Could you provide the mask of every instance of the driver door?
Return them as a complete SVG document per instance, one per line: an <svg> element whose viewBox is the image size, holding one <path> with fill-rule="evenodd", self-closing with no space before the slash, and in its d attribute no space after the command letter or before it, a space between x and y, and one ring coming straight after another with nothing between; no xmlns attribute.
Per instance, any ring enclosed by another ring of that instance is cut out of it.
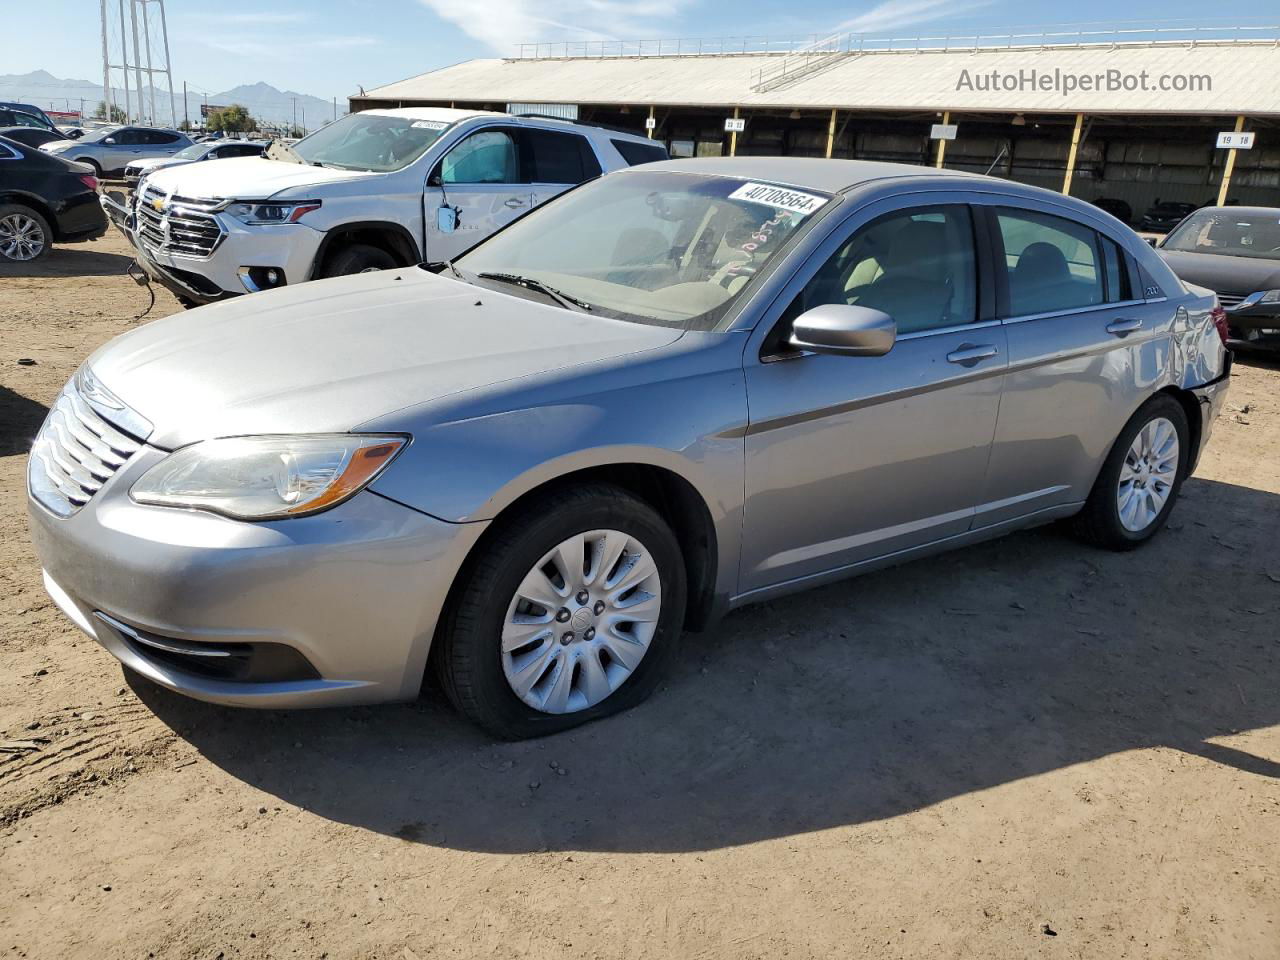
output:
<svg viewBox="0 0 1280 960"><path fill-rule="evenodd" d="M941 195L926 207L892 202L837 229L784 291L766 339L753 341L745 361L750 423L746 444L746 497L740 591L746 593L840 569L967 532L981 500L1007 362L1003 328L994 317L989 288L980 283L974 218L964 202L942 202ZM897 340L887 355L868 357L801 352L788 347L791 322L803 311L828 303L856 304L886 311L898 322Z"/></svg>
<svg viewBox="0 0 1280 960"><path fill-rule="evenodd" d="M532 202L531 186L523 181L520 151L521 139L517 128L487 127L469 134L452 146L432 171L426 190L426 259L432 261L452 259L528 210ZM456 223L451 230L439 218L439 209L452 207L456 212Z"/></svg>

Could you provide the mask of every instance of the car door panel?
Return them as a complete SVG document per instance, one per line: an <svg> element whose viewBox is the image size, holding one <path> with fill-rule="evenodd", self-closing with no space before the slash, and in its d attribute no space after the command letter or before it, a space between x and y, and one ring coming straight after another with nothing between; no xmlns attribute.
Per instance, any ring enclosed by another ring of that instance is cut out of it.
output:
<svg viewBox="0 0 1280 960"><path fill-rule="evenodd" d="M1085 501L1102 462L1123 425L1155 387L1168 363L1168 305L1124 297L1119 300L1037 315L1008 317L1003 323L1008 337L1009 365L987 483L977 521L978 527L998 523L1043 509Z"/></svg>
<svg viewBox="0 0 1280 960"><path fill-rule="evenodd" d="M983 488L999 406L1007 355L1004 326L992 319L902 332L890 351L879 358L805 354L772 358L766 348L759 358L749 349L745 363L750 421L746 443L746 502L739 592L748 593L962 534L970 528ZM812 258L797 285L807 290L823 283L812 263L838 261L840 247L894 214L964 206L963 194L938 194L927 204L908 198L874 204L850 218ZM854 297L890 270L848 257L840 296ZM911 285L898 283L896 296L904 306L912 296ZM796 294L792 286L778 299L791 303ZM975 317L988 310L985 293ZM792 310L812 307L807 301Z"/></svg>
<svg viewBox="0 0 1280 960"><path fill-rule="evenodd" d="M425 190L427 259L440 261L455 257L527 211L532 203L532 191L520 172L518 131L510 128L483 128L468 134L451 146L435 169ZM452 231L441 229L438 211L443 207L456 209L456 226Z"/></svg>

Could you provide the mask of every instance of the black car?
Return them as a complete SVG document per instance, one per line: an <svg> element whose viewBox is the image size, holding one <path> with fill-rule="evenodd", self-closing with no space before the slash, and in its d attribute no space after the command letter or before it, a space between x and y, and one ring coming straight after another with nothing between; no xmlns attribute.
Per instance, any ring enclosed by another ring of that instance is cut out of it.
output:
<svg viewBox="0 0 1280 960"><path fill-rule="evenodd" d="M88 167L59 158L8 138L0 137L0 261L31 261L47 254L52 243L70 243L93 239L102 235L107 227L107 221L98 199L98 181Z"/></svg>
<svg viewBox="0 0 1280 960"><path fill-rule="evenodd" d="M1225 312L1231 337L1257 346L1280 349L1280 208L1232 206L1201 208L1187 217L1156 248L1181 280L1214 290Z"/></svg>
<svg viewBox="0 0 1280 960"><path fill-rule="evenodd" d="M0 125L0 136L34 147L38 147L47 142L71 139L62 133L32 126L6 126Z"/></svg>
<svg viewBox="0 0 1280 960"><path fill-rule="evenodd" d="M1166 233L1174 228L1187 216L1196 210L1196 204L1185 202L1163 201L1157 199L1156 203L1145 212L1140 223L1140 229L1145 231Z"/></svg>
<svg viewBox="0 0 1280 960"><path fill-rule="evenodd" d="M40 108L34 105L17 102L4 101L0 101L0 111L8 110L22 112L34 116L40 120L42 125L51 128L55 126L50 117Z"/></svg>

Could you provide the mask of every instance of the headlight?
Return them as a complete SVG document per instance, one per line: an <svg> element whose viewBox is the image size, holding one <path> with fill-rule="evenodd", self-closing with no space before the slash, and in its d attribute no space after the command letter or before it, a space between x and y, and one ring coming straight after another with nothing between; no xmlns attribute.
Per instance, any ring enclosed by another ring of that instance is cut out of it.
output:
<svg viewBox="0 0 1280 960"><path fill-rule="evenodd" d="M1280 302L1280 289L1274 289L1266 292L1261 298L1260 302L1265 303L1273 303Z"/></svg>
<svg viewBox="0 0 1280 960"><path fill-rule="evenodd" d="M226 208L226 212L246 225L264 225L294 223L308 213L320 208L322 202L318 200L282 203L264 202L234 202Z"/></svg>
<svg viewBox="0 0 1280 960"><path fill-rule="evenodd" d="M143 475L130 490L131 498L140 503L203 509L239 519L254 520L289 517L317 512L339 504L369 484L395 457L408 441L401 436L339 434L335 435L268 436L217 439L200 442L174 452Z"/></svg>

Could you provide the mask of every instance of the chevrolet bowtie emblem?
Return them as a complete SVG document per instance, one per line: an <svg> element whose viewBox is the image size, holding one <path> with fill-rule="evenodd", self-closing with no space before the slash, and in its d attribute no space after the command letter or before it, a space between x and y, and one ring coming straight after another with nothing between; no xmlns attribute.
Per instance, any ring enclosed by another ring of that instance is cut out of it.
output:
<svg viewBox="0 0 1280 960"><path fill-rule="evenodd" d="M158 197L154 199L153 198L152 203L153 209L157 211L162 211L164 204L164 198Z"/></svg>

